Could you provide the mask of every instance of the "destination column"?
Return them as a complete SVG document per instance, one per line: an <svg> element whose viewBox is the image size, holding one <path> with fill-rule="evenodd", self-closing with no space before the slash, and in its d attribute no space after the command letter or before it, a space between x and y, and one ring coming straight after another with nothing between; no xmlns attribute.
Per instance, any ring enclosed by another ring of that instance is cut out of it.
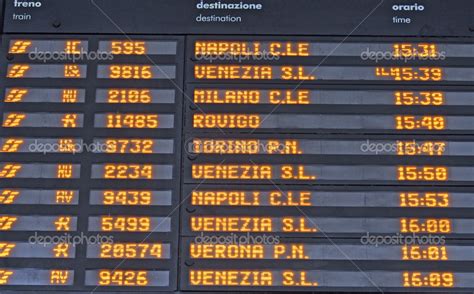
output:
<svg viewBox="0 0 474 294"><path fill-rule="evenodd" d="M474 260L464 258L473 250L472 242L460 243L459 238L473 238L472 208L474 139L473 98L474 54L467 43L430 40L408 42L393 38L376 40L356 39L273 37L214 37L192 37L187 44L189 59L187 92L192 101L186 101L183 216L181 251L182 257L181 286L187 290L280 290L335 291L346 288L368 290L415 288L473 288L472 273L466 269Z"/></svg>

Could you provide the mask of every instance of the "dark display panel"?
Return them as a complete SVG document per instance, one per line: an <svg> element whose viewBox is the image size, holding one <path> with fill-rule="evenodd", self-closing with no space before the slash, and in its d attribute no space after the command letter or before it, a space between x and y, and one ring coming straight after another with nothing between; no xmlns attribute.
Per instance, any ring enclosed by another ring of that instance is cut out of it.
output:
<svg viewBox="0 0 474 294"><path fill-rule="evenodd" d="M115 290L125 289L174 290L177 286L177 252L170 249L178 246L178 216L175 212L179 203L181 126L182 122L180 89L183 81L183 38L174 36L142 37L131 43L128 39L108 36L34 36L16 35L3 38L3 50L12 57L2 69L2 113L0 183L1 272L2 290L40 290L51 291L60 287L70 291L93 291L104 288ZM171 72L162 73L154 64L165 64ZM155 73L167 79L152 79ZM140 62L139 68L127 65ZM62 54L45 56L45 52Z"/></svg>
<svg viewBox="0 0 474 294"><path fill-rule="evenodd" d="M388 45L382 38L379 43L364 44L364 40L343 42L331 47L331 40L320 40L264 37L260 39L249 37L209 37L197 36L188 43L188 54L195 56L186 66L192 77L187 90L185 131L183 180L187 197L182 210L181 232L188 237L181 240L183 254L181 287L186 290L289 291L449 291L462 291L473 287L469 272L469 260L450 260L447 243L472 238L471 200L472 196L472 123L472 58L458 50L468 44L394 40ZM464 72L456 82L451 67L456 64ZM370 56L370 52L391 52L390 58ZM446 58L440 59L441 47ZM465 246L467 255L473 249Z"/></svg>
<svg viewBox="0 0 474 294"><path fill-rule="evenodd" d="M474 183L474 60L471 4L468 0L419 2L274 0L242 1L158 1L100 0L88 2L70 0L34 1L5 1L0 57L0 292L137 293L316 292L472 292L474 288Z"/></svg>

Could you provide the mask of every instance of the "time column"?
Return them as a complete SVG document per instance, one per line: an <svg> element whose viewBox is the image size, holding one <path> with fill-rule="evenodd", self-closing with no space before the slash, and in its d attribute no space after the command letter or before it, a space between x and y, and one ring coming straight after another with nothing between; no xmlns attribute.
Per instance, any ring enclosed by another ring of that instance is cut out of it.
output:
<svg viewBox="0 0 474 294"><path fill-rule="evenodd" d="M109 55L109 59L97 61L96 82L92 115L92 131L88 139L92 150L91 161L87 229L90 234L98 234L107 238L107 242L87 245L87 259L84 282L86 287L110 289L176 289L176 278L178 213L176 208L179 197L179 154L181 137L182 69L183 40L173 37L158 38L134 37L133 39L121 38L99 38L97 48L101 56Z"/></svg>

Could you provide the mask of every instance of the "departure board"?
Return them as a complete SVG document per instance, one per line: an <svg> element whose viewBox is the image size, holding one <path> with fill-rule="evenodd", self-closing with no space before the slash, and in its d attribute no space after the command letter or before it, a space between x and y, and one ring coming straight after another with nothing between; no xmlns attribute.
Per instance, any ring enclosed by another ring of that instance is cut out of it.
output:
<svg viewBox="0 0 474 294"><path fill-rule="evenodd" d="M86 1L70 0L0 0L1 32L0 61L0 293L422 293L472 293L474 289L474 41L473 4L471 0L405 2L368 0L155 1L109 0Z"/></svg>

